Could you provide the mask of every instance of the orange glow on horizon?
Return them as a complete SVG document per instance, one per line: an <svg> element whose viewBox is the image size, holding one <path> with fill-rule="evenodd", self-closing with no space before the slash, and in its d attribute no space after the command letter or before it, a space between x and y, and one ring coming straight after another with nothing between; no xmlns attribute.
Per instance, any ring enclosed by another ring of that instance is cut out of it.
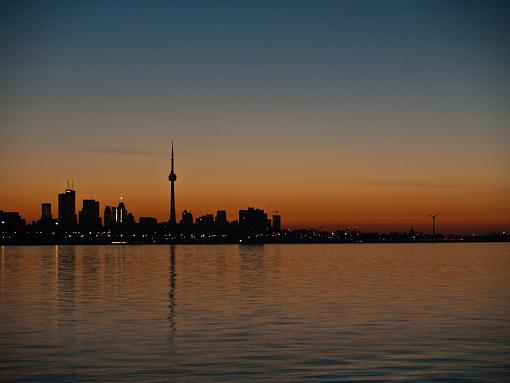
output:
<svg viewBox="0 0 510 383"><path fill-rule="evenodd" d="M265 162L268 171L260 170L251 158L247 158L245 171L241 170L240 160L232 162L227 158L216 157L217 163L176 152L176 201L178 222L183 209L191 211L195 217L225 209L230 221L238 219L238 210L252 206L264 209L270 217L274 211L279 211L282 217L282 227L295 229L312 227L333 230L356 226L365 231L417 230L429 233L431 225L428 212L442 211L437 223L439 232L473 232L506 231L510 230L510 187L505 180L489 179L487 173L479 173L478 177L487 177L486 185L473 187L471 182L462 181L462 173L453 180L446 174L423 175L419 180L405 183L399 180L409 178L406 167L392 167L393 173L386 176L379 174L376 163L358 163L359 168L377 167L370 174L347 168L339 168L336 175L331 164L315 171L304 164L306 175L304 179L298 165L289 163L271 167ZM99 199L101 214L106 205L116 206L122 194L128 211L134 214L137 221L142 216L156 217L159 222L169 220L170 185L168 181L169 161L164 155L142 157L138 156L124 156L122 162L114 158L109 167L90 153L86 159L89 169L104 169L97 173L81 170L75 178L76 200L76 212L81 209L83 199ZM27 188L24 179L18 177L0 190L1 208L6 211L20 211L28 223L40 217L41 202L51 202L53 218L57 216L57 194L64 190L64 177L61 170L40 176L31 183L37 187Z"/></svg>

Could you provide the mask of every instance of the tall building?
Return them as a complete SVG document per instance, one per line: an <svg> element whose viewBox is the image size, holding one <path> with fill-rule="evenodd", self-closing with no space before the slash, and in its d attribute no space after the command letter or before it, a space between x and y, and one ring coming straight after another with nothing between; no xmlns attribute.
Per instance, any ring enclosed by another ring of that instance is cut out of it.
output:
<svg viewBox="0 0 510 383"><path fill-rule="evenodd" d="M92 200L86 199L88 200L83 200L83 205L82 209L79 213L79 224L89 226L101 226L101 220L99 214L99 201Z"/></svg>
<svg viewBox="0 0 510 383"><path fill-rule="evenodd" d="M119 204L116 209L115 212L115 221L118 225L119 224L127 223L127 218L128 214L127 210L123 201L123 197L121 197L120 200Z"/></svg>
<svg viewBox="0 0 510 383"><path fill-rule="evenodd" d="M193 223L193 217L192 213L187 211L188 210L184 210L182 214L182 217L180 223L182 225L192 225Z"/></svg>
<svg viewBox="0 0 510 383"><path fill-rule="evenodd" d="M272 228L274 232L280 232L281 230L281 216L279 215L273 215L272 218Z"/></svg>
<svg viewBox="0 0 510 383"><path fill-rule="evenodd" d="M41 208L41 221L43 221L48 222L46 221L51 221L52 217L51 208L51 203L42 203Z"/></svg>
<svg viewBox="0 0 510 383"><path fill-rule="evenodd" d="M58 219L60 224L65 226L76 225L77 222L75 210L75 190L70 189L67 187L64 193L60 193L58 196Z"/></svg>
<svg viewBox="0 0 510 383"><path fill-rule="evenodd" d="M107 227L111 226L112 222L112 211L110 206L105 206L103 220L104 226Z"/></svg>
<svg viewBox="0 0 510 383"><path fill-rule="evenodd" d="M111 207L111 213L110 226L115 224L117 219L117 207Z"/></svg>
<svg viewBox="0 0 510 383"><path fill-rule="evenodd" d="M217 210L215 221L215 222L218 227L222 227L227 225L228 222L227 219L226 211L224 210Z"/></svg>
<svg viewBox="0 0 510 383"><path fill-rule="evenodd" d="M171 159L171 170L169 176L169 180L171 183L171 191L170 212L170 216L169 223L173 225L177 224L176 223L175 200L174 189L174 183L176 180L176 175L174 172L174 157L173 146L173 142L172 140Z"/></svg>
<svg viewBox="0 0 510 383"><path fill-rule="evenodd" d="M247 210L239 210L239 225L242 230L247 232L256 233L261 233L267 230L270 224L268 224L267 213L260 209L256 209L250 206Z"/></svg>

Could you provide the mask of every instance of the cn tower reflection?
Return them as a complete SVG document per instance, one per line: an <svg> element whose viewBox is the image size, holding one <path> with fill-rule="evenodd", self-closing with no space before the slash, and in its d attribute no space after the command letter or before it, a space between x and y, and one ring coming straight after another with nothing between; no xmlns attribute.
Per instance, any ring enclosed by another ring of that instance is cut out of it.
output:
<svg viewBox="0 0 510 383"><path fill-rule="evenodd" d="M175 307L176 278L176 266L175 245L170 245L169 274L169 314L168 318L170 323L171 332L170 336L172 337L176 330Z"/></svg>

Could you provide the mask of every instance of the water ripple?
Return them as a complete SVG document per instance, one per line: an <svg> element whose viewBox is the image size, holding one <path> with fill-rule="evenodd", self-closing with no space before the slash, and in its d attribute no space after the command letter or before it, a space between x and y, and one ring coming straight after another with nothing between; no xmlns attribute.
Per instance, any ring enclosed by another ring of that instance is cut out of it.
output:
<svg viewBox="0 0 510 383"><path fill-rule="evenodd" d="M510 244L418 244L411 245L137 246L80 246L6 247L2 248L0 310L0 382L60 381L65 382L203 382L368 382L501 382L510 377Z"/></svg>

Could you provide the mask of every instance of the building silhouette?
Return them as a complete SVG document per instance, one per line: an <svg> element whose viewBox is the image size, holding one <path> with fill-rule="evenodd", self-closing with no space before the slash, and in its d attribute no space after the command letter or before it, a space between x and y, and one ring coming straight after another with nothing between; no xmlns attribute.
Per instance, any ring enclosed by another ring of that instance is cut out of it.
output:
<svg viewBox="0 0 510 383"><path fill-rule="evenodd" d="M203 226L212 227L214 224L214 218L213 214L208 214L201 216L196 219L196 224L199 226L205 227Z"/></svg>
<svg viewBox="0 0 510 383"><path fill-rule="evenodd" d="M130 224L134 224L135 220L133 214L128 212L122 197L120 197L119 203L117 207L113 206L105 206L104 213L104 227L111 227L117 225Z"/></svg>
<svg viewBox="0 0 510 383"><path fill-rule="evenodd" d="M6 230L12 230L18 228L22 226L25 226L25 220L21 218L19 212L6 212L2 210L0 210L0 232L4 232Z"/></svg>
<svg viewBox="0 0 510 383"><path fill-rule="evenodd" d="M171 170L169 176L169 180L171 184L171 188L170 209L170 217L169 222L171 225L175 225L176 223L175 200L174 187L174 184L176 180L176 175L174 171L174 159L173 142L172 140L171 159Z"/></svg>
<svg viewBox="0 0 510 383"><path fill-rule="evenodd" d="M101 226L101 219L99 215L99 201L91 200L92 199L83 200L83 205L82 209L79 213L79 224L87 226Z"/></svg>
<svg viewBox="0 0 510 383"><path fill-rule="evenodd" d="M112 210L110 206L105 206L103 217L103 222L105 227L109 227L112 225L113 221Z"/></svg>
<svg viewBox="0 0 510 383"><path fill-rule="evenodd" d="M77 222L75 210L75 190L71 189L67 187L64 193L60 193L58 196L58 220L61 225L68 226L76 225Z"/></svg>
<svg viewBox="0 0 510 383"><path fill-rule="evenodd" d="M52 220L51 205L51 203L42 203L41 208L41 221L47 222Z"/></svg>
<svg viewBox="0 0 510 383"><path fill-rule="evenodd" d="M188 210L184 210L182 214L181 220L180 223L182 225L187 225L185 226L193 225L193 217L192 213L187 211Z"/></svg>
<svg viewBox="0 0 510 383"><path fill-rule="evenodd" d="M256 209L250 206L247 210L239 210L239 225L241 230L246 232L257 233L262 233L266 231L270 226L270 220L267 219L267 213L260 209Z"/></svg>
<svg viewBox="0 0 510 383"><path fill-rule="evenodd" d="M122 224L127 223L127 218L128 214L127 210L123 201L123 197L121 197L118 205L116 209L115 210L115 223L118 224Z"/></svg>
<svg viewBox="0 0 510 383"><path fill-rule="evenodd" d="M110 224L111 226L116 224L117 222L117 207L113 206L111 208L111 217Z"/></svg>
<svg viewBox="0 0 510 383"><path fill-rule="evenodd" d="M223 227L227 225L228 224L226 212L225 210L217 210L216 215L215 222L218 228L219 227Z"/></svg>
<svg viewBox="0 0 510 383"><path fill-rule="evenodd" d="M272 228L274 232L280 232L281 230L281 217L278 213L278 215L273 215L272 218Z"/></svg>

